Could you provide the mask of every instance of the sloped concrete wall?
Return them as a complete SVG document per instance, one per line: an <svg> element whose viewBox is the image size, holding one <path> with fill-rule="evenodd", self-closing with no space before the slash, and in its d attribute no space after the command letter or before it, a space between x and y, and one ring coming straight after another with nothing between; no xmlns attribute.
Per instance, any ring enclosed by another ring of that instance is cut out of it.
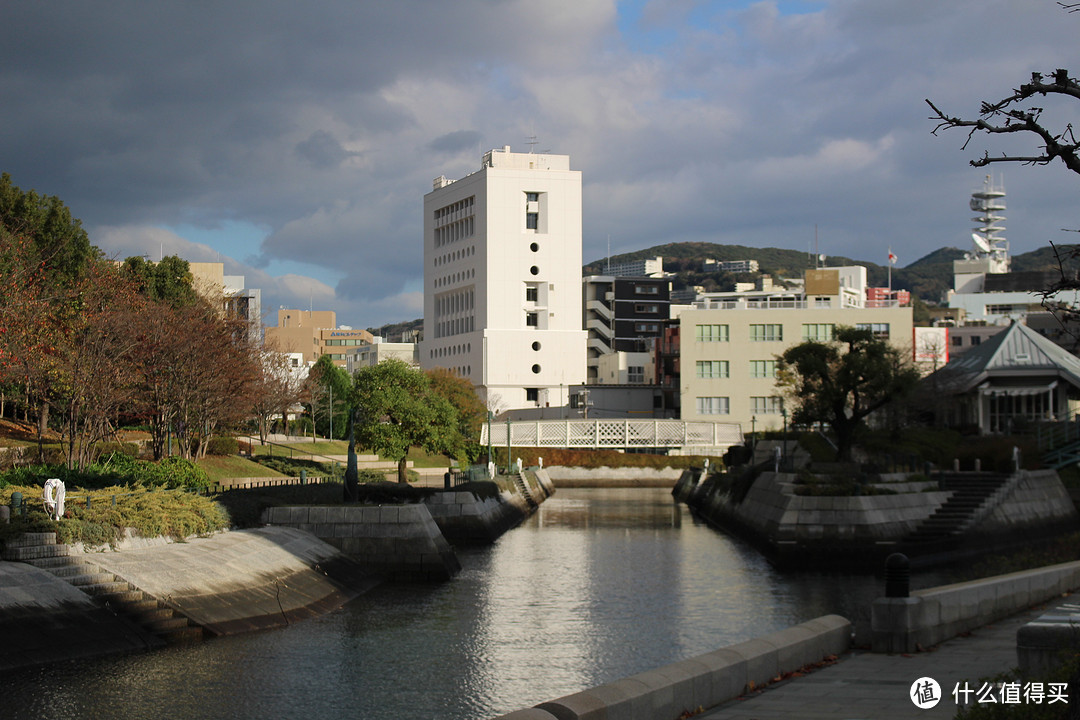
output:
<svg viewBox="0 0 1080 720"><path fill-rule="evenodd" d="M83 559L112 573L169 606L213 634L228 634L287 624L334 609L377 583L374 575L313 535L284 526L221 533L208 538L189 538L187 542L139 548L120 552L86 553Z"/></svg>
<svg viewBox="0 0 1080 720"><path fill-rule="evenodd" d="M271 525L293 527L310 533L388 579L431 581L448 579L460 570L460 563L432 516L426 503L397 505L301 506L267 508L262 519Z"/></svg>
<svg viewBox="0 0 1080 720"><path fill-rule="evenodd" d="M89 596L53 574L24 563L0 561L0 672L17 668L37 666L65 660L144 650L163 645L162 641L148 635L135 626L94 603Z"/></svg>
<svg viewBox="0 0 1080 720"><path fill-rule="evenodd" d="M777 632L659 668L501 716L498 720L674 720L692 714L699 708L709 708L737 697L749 687L766 684L776 676L845 652L850 646L852 624L842 616L828 615Z"/></svg>

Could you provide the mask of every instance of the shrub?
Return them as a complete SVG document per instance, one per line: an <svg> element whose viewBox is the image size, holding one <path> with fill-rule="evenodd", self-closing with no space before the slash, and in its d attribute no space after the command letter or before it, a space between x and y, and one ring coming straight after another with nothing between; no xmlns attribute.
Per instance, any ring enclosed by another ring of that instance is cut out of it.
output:
<svg viewBox="0 0 1080 720"><path fill-rule="evenodd" d="M134 458L138 456L139 452L139 448L138 444L131 442L102 442L97 444L96 448L100 457L104 457L116 453L128 456Z"/></svg>
<svg viewBox="0 0 1080 720"><path fill-rule="evenodd" d="M236 438L231 436L213 436L207 442L206 455L224 456L235 455L239 453L239 444Z"/></svg>

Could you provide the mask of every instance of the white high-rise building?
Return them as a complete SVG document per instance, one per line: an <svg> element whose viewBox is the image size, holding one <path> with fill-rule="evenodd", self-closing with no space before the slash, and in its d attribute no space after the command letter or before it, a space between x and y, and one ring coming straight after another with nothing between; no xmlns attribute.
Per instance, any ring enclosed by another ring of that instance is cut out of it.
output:
<svg viewBox="0 0 1080 720"><path fill-rule="evenodd" d="M445 367L474 382L493 410L566 405L570 386L585 382L586 333L582 328L582 254L581 173L570 169L569 156L511 152L509 146L485 153L481 169L455 182L440 176L424 199L424 338L419 352L422 368Z"/></svg>

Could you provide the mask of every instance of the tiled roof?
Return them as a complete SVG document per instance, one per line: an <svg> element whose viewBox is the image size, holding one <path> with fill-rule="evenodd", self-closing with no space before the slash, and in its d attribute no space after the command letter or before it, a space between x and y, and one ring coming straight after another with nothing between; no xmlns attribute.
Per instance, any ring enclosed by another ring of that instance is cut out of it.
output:
<svg viewBox="0 0 1080 720"><path fill-rule="evenodd" d="M1010 328L988 339L979 346L970 350L932 375L937 389L951 394L967 392L987 379L1029 380L1036 381L1041 378L1060 377L1080 389L1080 359L1025 325L1014 322Z"/></svg>

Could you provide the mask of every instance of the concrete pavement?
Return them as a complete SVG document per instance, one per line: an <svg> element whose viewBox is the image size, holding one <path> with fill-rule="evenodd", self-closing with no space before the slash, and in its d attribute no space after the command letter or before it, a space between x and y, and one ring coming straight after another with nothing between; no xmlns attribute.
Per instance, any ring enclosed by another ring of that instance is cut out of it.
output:
<svg viewBox="0 0 1080 720"><path fill-rule="evenodd" d="M1049 605L1042 605L944 642L929 651L909 654L877 654L859 651L848 653L837 664L769 686L760 692L723 704L695 717L704 720L773 720L799 718L806 720L884 720L954 718L958 708L951 694L958 683L962 691L965 684L976 692L982 684L979 680L1017 667L1016 632L1024 624L1036 618L1061 600L1056 600ZM919 709L910 698L913 682L924 677L934 678L941 687L941 701L932 709ZM974 692L969 700L974 705L977 698Z"/></svg>

